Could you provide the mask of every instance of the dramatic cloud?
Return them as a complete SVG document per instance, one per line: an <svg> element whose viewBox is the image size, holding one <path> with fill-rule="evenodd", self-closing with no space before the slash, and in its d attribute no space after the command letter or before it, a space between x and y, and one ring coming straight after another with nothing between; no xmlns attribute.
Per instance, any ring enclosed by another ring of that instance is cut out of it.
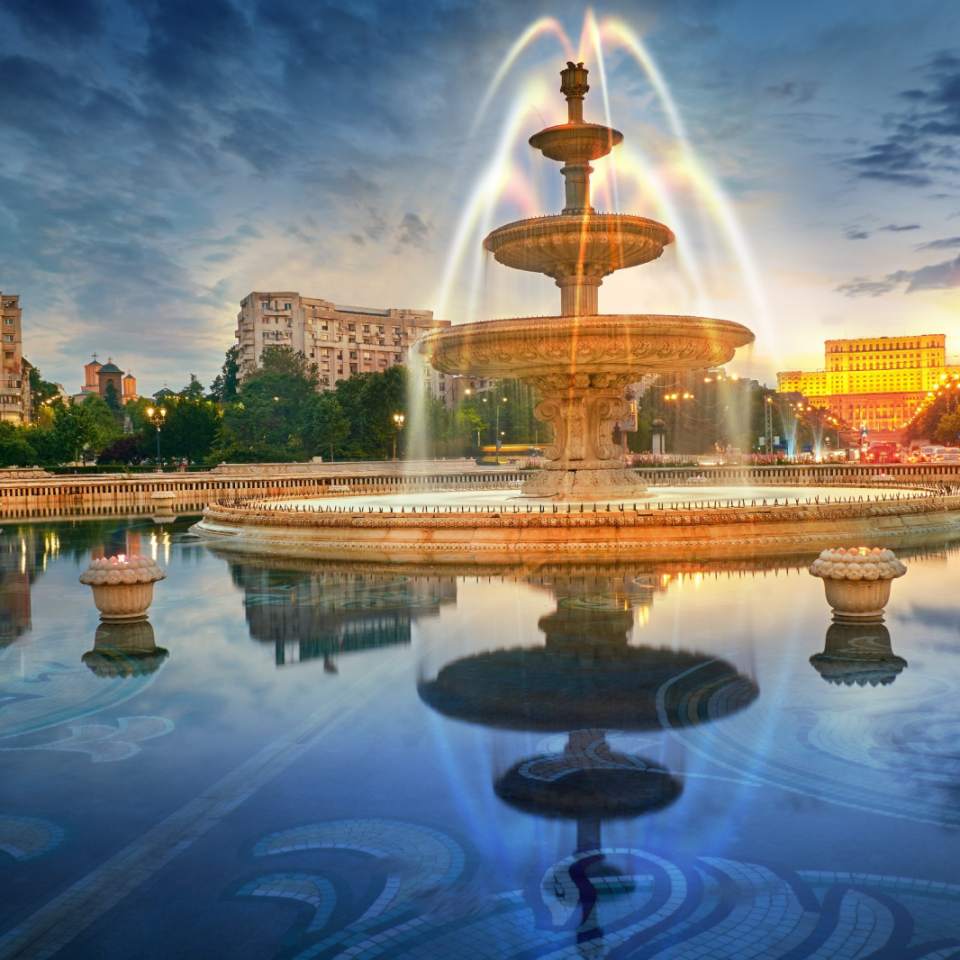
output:
<svg viewBox="0 0 960 960"><path fill-rule="evenodd" d="M415 213L407 212L401 220L398 231L398 241L400 245L422 248L426 246L427 240L430 230L429 226Z"/></svg>
<svg viewBox="0 0 960 960"><path fill-rule="evenodd" d="M888 280L872 280L862 277L858 277L838 286L836 290L848 297L871 296L881 296L894 290L898 286L895 282Z"/></svg>
<svg viewBox="0 0 960 960"><path fill-rule="evenodd" d="M27 34L42 38L52 37L60 40L67 41L93 36L100 33L103 23L101 4L95 0L28 0L5 0L5 8L18 22Z"/></svg>
<svg viewBox="0 0 960 960"><path fill-rule="evenodd" d="M794 105L806 103L813 99L818 89L818 84L813 81L788 80L766 87L766 93L775 98L785 100Z"/></svg>
<svg viewBox="0 0 960 960"><path fill-rule="evenodd" d="M457 249L458 223L500 146L505 123L524 102L531 108L515 123L507 183L495 208L478 215L475 228L558 208L560 175L525 145L531 131L562 116L557 73L566 55L552 34L537 37L510 68L484 119L473 115L511 45L546 7L498 1L426 0L419 4L331 0L9 0L0 6L0 289L22 295L27 355L46 375L76 389L80 360L95 350L137 370L145 389L184 382L189 369L210 380L232 339L238 300L251 289L292 288L339 302L434 307L453 251L470 272L480 243L473 235ZM891 281L900 261L863 266L874 244L846 242L923 228L933 250L948 250L951 229L931 195L955 188L944 181L954 165L956 58L932 54L953 21L930 0L912 19L870 7L868 39L848 11L783 12L781 27L799 56L772 53L762 0L645 0L642 13L626 0L613 0L598 16L622 16L639 32L660 65L700 162L729 195L762 275L802 314L835 284L812 263L823 251L839 277L858 275L864 294L937 282L933 275ZM658 290L657 310L685 309L703 293L762 332L748 295L738 292L744 255L718 254L715 274L706 266L724 246L697 229L712 217L670 170L678 145L663 103L634 59L612 45L607 60L611 111L628 138L620 157L642 154L665 193L629 181L633 161L624 163L618 188L624 205L654 215L661 199L688 225L677 246L701 267L704 291L694 291L668 258L630 277L639 286L615 310ZM549 281L496 268L482 286L493 310L544 312L557 294ZM583 24L583 0L553 0L548 8L576 41ZM886 184L890 176L938 183L901 204ZM885 103L872 61L903 91L883 127ZM878 130L850 165L833 162L853 150L852 130ZM593 63L590 117L601 119L604 101ZM453 301L472 296L466 272L449 284ZM453 319L487 307L453 302L445 307ZM534 80L556 99L533 104ZM863 177L856 198L848 190L851 168ZM619 283L613 277L602 293L612 305ZM494 301L512 282L520 299ZM793 324L775 343L792 350ZM598 197L610 186L600 163ZM757 121L775 113L782 127ZM783 263L802 267L785 278Z"/></svg>
<svg viewBox="0 0 960 960"><path fill-rule="evenodd" d="M888 232L897 233L911 231L920 229L920 224L905 224L903 225L891 223L878 228L876 232ZM844 236L850 240L859 240L868 239L872 234L864 228L859 226L850 226L844 232Z"/></svg>
<svg viewBox="0 0 960 960"><path fill-rule="evenodd" d="M960 57L949 50L935 55L923 69L924 86L905 90L899 95L906 106L887 118L889 133L885 139L873 144L848 162L859 177L910 186L927 187L945 174L956 174L960 169L960 151L956 142L960 134Z"/></svg>
<svg viewBox="0 0 960 960"><path fill-rule="evenodd" d="M917 251L928 250L944 250L960 248L960 236L953 236L951 237L943 238L921 244L916 247Z"/></svg>
<svg viewBox="0 0 960 960"><path fill-rule="evenodd" d="M929 290L951 289L960 287L960 255L956 259L926 266L913 270L901 270L888 274L883 278L874 280L858 277L837 287L837 291L849 297L870 296L880 296L904 287L906 293Z"/></svg>

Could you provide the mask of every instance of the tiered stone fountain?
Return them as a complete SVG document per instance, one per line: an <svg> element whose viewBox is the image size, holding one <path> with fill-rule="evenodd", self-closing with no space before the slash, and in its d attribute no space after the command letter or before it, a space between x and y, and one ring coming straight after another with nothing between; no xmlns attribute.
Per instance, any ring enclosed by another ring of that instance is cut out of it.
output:
<svg viewBox="0 0 960 960"><path fill-rule="evenodd" d="M559 215L522 220L499 227L487 236L483 245L501 264L552 276L562 292L560 316L485 321L436 331L421 341L421 350L432 365L441 372L489 378L518 378L536 387L541 399L534 413L553 428L554 442L547 450L547 466L524 483L524 495L565 499L628 499L644 493L637 475L626 468L619 449L612 442L613 425L627 415L626 387L646 374L700 369L731 361L736 349L753 341L753 334L744 326L727 321L689 316L633 314L609 315L598 314L598 290L604 277L619 269L641 265L659 257L675 236L666 225L640 216L597 212L590 203L591 162L607 155L624 137L619 131L583 120L583 100L589 89L585 65L569 63L561 73L561 90L568 103L568 122L546 128L530 138L529 144L562 165L567 203Z"/></svg>
<svg viewBox="0 0 960 960"><path fill-rule="evenodd" d="M591 163L607 155L623 138L618 131L583 120L583 99L589 89L584 65L570 63L561 73L569 120L533 135L531 145L562 164L567 203L560 214L520 221L493 230L483 244L501 264L552 276L561 290L561 315L496 320L460 325L431 333L420 342L423 354L439 371L485 378L518 378L534 386L541 397L535 413L554 430L546 467L525 479L521 493L507 480L491 491L488 476L468 490L429 490L429 499L398 486L396 491L343 497L278 497L208 505L194 532L231 550L389 563L516 564L650 559L678 560L806 553L830 544L876 543L878 536L907 544L960 529L960 496L913 490L880 501L848 486L791 488L790 495L742 486L692 492L658 486L658 498L647 498L637 472L627 469L613 438L613 425L626 416L626 387L648 374L698 370L730 361L738 348L753 341L752 332L735 322L687 316L597 313L597 293L603 278L616 270L653 261L674 238L667 226L641 216L597 213L590 202Z"/></svg>

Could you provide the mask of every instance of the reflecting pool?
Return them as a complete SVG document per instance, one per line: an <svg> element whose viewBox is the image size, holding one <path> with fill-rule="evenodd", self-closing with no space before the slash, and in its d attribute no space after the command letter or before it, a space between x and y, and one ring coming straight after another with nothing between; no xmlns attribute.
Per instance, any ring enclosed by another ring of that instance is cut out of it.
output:
<svg viewBox="0 0 960 960"><path fill-rule="evenodd" d="M396 958L960 957L960 610L955 599L960 553L950 545L905 557L909 574L895 583L885 624L832 624L820 582L805 573L809 558L780 562L447 571L368 568L221 554L185 534L191 521L110 520L5 525L0 538L0 957ZM146 623L102 625L78 573L104 552L152 554L167 571Z"/></svg>

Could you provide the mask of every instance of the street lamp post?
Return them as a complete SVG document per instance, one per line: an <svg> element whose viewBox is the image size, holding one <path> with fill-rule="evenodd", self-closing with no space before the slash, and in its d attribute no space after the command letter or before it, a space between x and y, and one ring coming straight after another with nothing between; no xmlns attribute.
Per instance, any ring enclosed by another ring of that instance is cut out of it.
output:
<svg viewBox="0 0 960 960"><path fill-rule="evenodd" d="M508 399L506 396L502 396L496 406L496 452L499 463L499 457L502 444L502 439L503 435L500 430L500 412L502 404L508 403Z"/></svg>
<svg viewBox="0 0 960 960"><path fill-rule="evenodd" d="M685 401L691 401L695 399L695 395L691 392L687 391L675 391L675 392L664 394L662 399L667 403L672 405L672 444L674 452L676 452L678 438L680 435L680 404Z"/></svg>
<svg viewBox="0 0 960 960"><path fill-rule="evenodd" d="M158 471L162 471L162 467L160 459L160 435L167 413L167 409L161 406L157 408L151 406L147 406L145 413L147 418L155 428L156 432L156 461Z"/></svg>
<svg viewBox="0 0 960 960"><path fill-rule="evenodd" d="M393 438L393 459L395 462L398 458L398 437L400 432L403 428L405 423L405 414L398 412L393 414L392 419L394 425L395 431Z"/></svg>
<svg viewBox="0 0 960 960"><path fill-rule="evenodd" d="M773 427L772 406L774 402L772 397L766 395L764 407L764 452L768 455L772 453L773 439Z"/></svg>
<svg viewBox="0 0 960 960"><path fill-rule="evenodd" d="M496 402L495 419L495 444L496 456L499 462L502 437L500 429L500 414L501 406L509 401L506 396L500 396ZM488 398L484 395L482 402L487 404Z"/></svg>

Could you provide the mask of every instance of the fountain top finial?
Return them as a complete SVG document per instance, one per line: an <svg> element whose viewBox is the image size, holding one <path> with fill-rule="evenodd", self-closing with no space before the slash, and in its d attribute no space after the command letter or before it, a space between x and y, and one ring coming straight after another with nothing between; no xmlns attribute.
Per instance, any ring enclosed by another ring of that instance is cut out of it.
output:
<svg viewBox="0 0 960 960"><path fill-rule="evenodd" d="M573 123L583 123L583 99L589 89L589 85L587 81L588 70L582 62L575 63L569 60L565 69L561 71L561 91L567 100L568 104L568 122Z"/></svg>

